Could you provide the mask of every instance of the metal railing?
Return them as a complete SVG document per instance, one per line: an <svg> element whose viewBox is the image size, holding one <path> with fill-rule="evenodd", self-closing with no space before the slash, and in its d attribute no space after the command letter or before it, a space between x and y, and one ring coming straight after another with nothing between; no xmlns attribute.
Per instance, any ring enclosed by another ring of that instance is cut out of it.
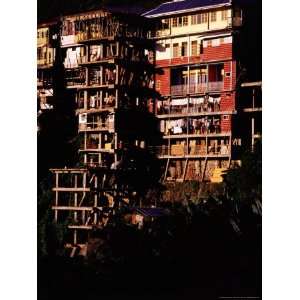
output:
<svg viewBox="0 0 300 300"><path fill-rule="evenodd" d="M223 90L223 81L218 81L214 82L209 82L205 83L193 84L187 85L189 84L173 85L171 87L171 95L181 95L197 93L203 93L211 91L219 91Z"/></svg>
<svg viewBox="0 0 300 300"><path fill-rule="evenodd" d="M219 112L220 110L220 104L218 103L203 103L201 104L185 106L168 106L166 105L159 108L157 112L158 115L173 114L182 114L193 113L212 112Z"/></svg>

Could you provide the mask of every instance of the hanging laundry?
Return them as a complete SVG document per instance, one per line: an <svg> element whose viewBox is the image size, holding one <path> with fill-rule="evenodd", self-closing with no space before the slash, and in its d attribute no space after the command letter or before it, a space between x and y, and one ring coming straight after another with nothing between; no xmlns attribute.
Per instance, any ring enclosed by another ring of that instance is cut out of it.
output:
<svg viewBox="0 0 300 300"><path fill-rule="evenodd" d="M85 113L81 114L79 114L79 122L80 124L87 123L87 114Z"/></svg>
<svg viewBox="0 0 300 300"><path fill-rule="evenodd" d="M188 101L188 99L186 98L184 99L174 99L171 101L171 105L175 106L180 105L187 105Z"/></svg>

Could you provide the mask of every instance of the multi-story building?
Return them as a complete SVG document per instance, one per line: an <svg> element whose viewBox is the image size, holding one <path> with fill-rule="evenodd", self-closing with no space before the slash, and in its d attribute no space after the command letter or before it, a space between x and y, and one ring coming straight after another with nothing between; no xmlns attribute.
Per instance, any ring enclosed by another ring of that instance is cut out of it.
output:
<svg viewBox="0 0 300 300"><path fill-rule="evenodd" d="M231 163L239 160L239 148L249 143L249 124L247 100L245 94L248 88L259 89L260 85L248 82L260 81L255 53L258 42L249 38L256 35L251 30L253 16L249 12L255 12L257 8L226 0L184 0L165 3L141 16L101 9L63 17L56 22L45 24L38 27L38 87L54 88L56 101L75 102L78 121L78 133L81 138L80 149L81 158L78 167L51 170L55 174L53 216L58 223L69 219L68 226L71 230L74 245L86 240L88 230L101 226L107 221L110 212L103 208L117 205L116 198L126 198L111 179L118 168L125 152L130 148L151 149L155 122L148 121L148 110L154 112L158 120L162 138L160 147L155 146L155 151L164 164L164 180L179 181L190 180L219 182L221 178L222 171L230 167ZM251 145L259 135L253 124L259 124L260 116L255 108L253 99L251 109ZM156 24L155 30L151 24Z"/></svg>
<svg viewBox="0 0 300 300"><path fill-rule="evenodd" d="M243 138L243 149L253 149L256 142L261 139L262 135L262 82L260 81L258 82L243 82L239 91L239 98L240 100L238 109L239 113L239 121L241 125L241 135Z"/></svg>
<svg viewBox="0 0 300 300"><path fill-rule="evenodd" d="M71 221L68 225L73 232L73 240L75 244L86 239L86 230L103 225L111 211L104 212L103 207L109 207L116 206L116 196L125 198L121 194L121 187L116 185L112 178L122 160L124 153L134 150L141 151L146 147L151 136L147 130L148 103L149 95L154 92L153 63L153 42L147 40L151 22L143 17L109 11L107 8L101 10L86 12L61 18L59 36L60 43L57 53L56 67L63 70L62 84L56 92L58 97L57 101L76 102L76 113L78 117L78 134L81 140L79 151L81 155L79 165L75 167L62 169L51 169L55 176L55 184L53 189L55 196L53 207L55 222L64 222L71 214ZM59 96L60 91L64 97Z"/></svg>
<svg viewBox="0 0 300 300"><path fill-rule="evenodd" d="M57 42L57 22L53 21L53 22L44 23L38 25L37 34L37 88L38 106L40 113L44 110L53 108L51 101L53 94L53 67L54 65Z"/></svg>
<svg viewBox="0 0 300 300"><path fill-rule="evenodd" d="M230 166L232 161L236 159L235 154L238 147L241 143L241 138L239 134L235 135L235 127L240 126L235 123L238 102L237 91L242 72L249 62L242 58L245 53L245 49L240 48L242 39L241 29L245 25L244 18L249 27L249 17L245 14L246 8L234 1L226 0L197 1L192 0L176 0L159 5L143 15L156 21L156 28L150 35L156 42L155 65L158 70L155 80L156 89L163 96L156 103L155 113L160 120L160 129L163 136L163 143L158 152L159 157L165 161L165 179L178 181L189 180L210 180L215 172L219 173Z"/></svg>

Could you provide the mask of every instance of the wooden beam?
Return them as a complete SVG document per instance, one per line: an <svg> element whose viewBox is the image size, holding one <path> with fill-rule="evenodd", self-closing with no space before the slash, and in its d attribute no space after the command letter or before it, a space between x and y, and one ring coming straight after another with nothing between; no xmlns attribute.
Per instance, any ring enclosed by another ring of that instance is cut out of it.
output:
<svg viewBox="0 0 300 300"><path fill-rule="evenodd" d="M206 157L205 160L203 172L201 178L201 182L203 182L205 177L205 173L207 164L207 158L209 157Z"/></svg>
<svg viewBox="0 0 300 300"><path fill-rule="evenodd" d="M77 188L75 187L68 188L64 187L60 187L56 188L56 187L52 189L53 191L66 192L89 192L90 190L90 188L78 187Z"/></svg>
<svg viewBox="0 0 300 300"><path fill-rule="evenodd" d="M90 211L94 208L92 207L87 207L71 206L52 206L52 209L55 210L62 210L79 211ZM96 207L99 209L100 209L100 207Z"/></svg>

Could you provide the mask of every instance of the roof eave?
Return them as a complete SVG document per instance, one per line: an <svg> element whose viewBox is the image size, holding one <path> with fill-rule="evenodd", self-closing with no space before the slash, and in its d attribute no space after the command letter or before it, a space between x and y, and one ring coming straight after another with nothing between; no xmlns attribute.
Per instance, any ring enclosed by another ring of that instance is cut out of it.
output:
<svg viewBox="0 0 300 300"><path fill-rule="evenodd" d="M200 7L188 9L175 11L163 13L150 15L146 15L148 14L146 13L142 15L146 17L147 18L153 18L166 16L175 15L192 12L203 10L205 10L217 8L230 6L233 4L229 2L227 3L220 4L207 6L204 7Z"/></svg>

